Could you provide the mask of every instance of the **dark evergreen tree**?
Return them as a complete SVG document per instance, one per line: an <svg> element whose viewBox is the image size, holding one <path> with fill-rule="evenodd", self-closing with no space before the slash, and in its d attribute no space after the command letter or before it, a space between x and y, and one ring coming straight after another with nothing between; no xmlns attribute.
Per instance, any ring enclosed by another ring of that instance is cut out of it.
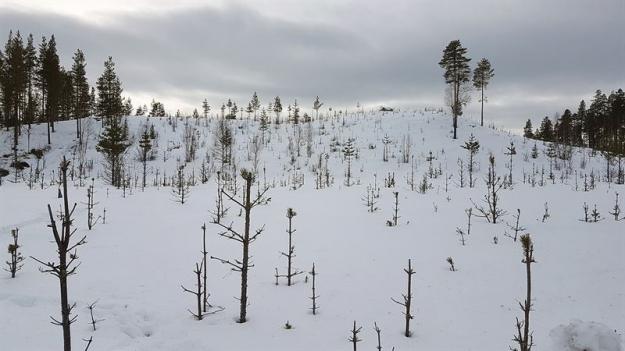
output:
<svg viewBox="0 0 625 351"><path fill-rule="evenodd" d="M541 123L539 130L537 134L537 138L544 141L553 141L554 137L553 128L553 124L549 117L545 116Z"/></svg>
<svg viewBox="0 0 625 351"><path fill-rule="evenodd" d="M82 51L79 49L74 53L73 60L73 64L71 70L71 79L73 88L72 91L72 109L74 118L76 118L76 128L77 138L82 142L83 135L82 130L82 119L89 116L90 112L89 103L90 105L89 85L86 76L86 62L85 57Z"/></svg>
<svg viewBox="0 0 625 351"><path fill-rule="evenodd" d="M275 113L276 117L275 123L278 124L280 123L280 115L283 109L279 96L276 96L274 100L273 107L273 112Z"/></svg>
<svg viewBox="0 0 625 351"><path fill-rule="evenodd" d="M473 86L479 90L480 90L481 94L480 103L481 101L481 116L480 123L482 127L484 124L484 103L486 99L484 95L484 91L487 87L489 83L491 78L494 77L494 72L488 59L482 58L478 63L477 67L473 70Z"/></svg>
<svg viewBox="0 0 625 351"><path fill-rule="evenodd" d="M115 71L115 64L110 56L104 64L105 69L97 81L98 96L97 101L97 114L108 123L114 123L119 125L119 121L114 122L113 120L117 119L123 115L123 103L121 95L122 91L121 83Z"/></svg>
<svg viewBox="0 0 625 351"><path fill-rule="evenodd" d="M453 139L457 139L457 120L458 116L462 115L462 108L465 102L461 95L462 93L461 88L463 84L469 81L470 72L469 63L471 59L466 57L467 49L462 46L459 40L452 40L443 51L443 56L439 64L445 71L444 75L445 83L449 85L451 89L451 109L453 117Z"/></svg>
<svg viewBox="0 0 625 351"><path fill-rule="evenodd" d="M534 138L534 136L532 124L531 119L528 119L523 130L523 136L526 138Z"/></svg>

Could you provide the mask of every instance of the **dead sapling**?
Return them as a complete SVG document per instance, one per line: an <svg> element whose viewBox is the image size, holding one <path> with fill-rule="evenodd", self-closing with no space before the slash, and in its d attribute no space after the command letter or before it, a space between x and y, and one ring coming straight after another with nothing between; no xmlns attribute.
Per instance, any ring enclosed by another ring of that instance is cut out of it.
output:
<svg viewBox="0 0 625 351"><path fill-rule="evenodd" d="M352 343L353 347L353 351L357 351L357 343L362 341L363 340L358 337L358 333L360 333L362 329L362 327L360 327L356 328L356 321L354 321L353 324L353 328L352 328L350 337L348 339L349 342Z"/></svg>
<svg viewBox="0 0 625 351"><path fill-rule="evenodd" d="M485 180L487 192L484 196L483 202L486 204L482 206L473 203L479 214L475 214L476 216L486 218L489 223L496 224L498 219L506 213L500 206L499 202L500 202L499 192L503 187L503 183L500 177L497 175L495 167L495 157L491 154L489 157L489 165L487 177Z"/></svg>
<svg viewBox="0 0 625 351"><path fill-rule="evenodd" d="M286 216L288 219L288 227L286 231L288 234L289 239L288 242L288 252L281 252L281 254L287 258L287 274L279 275L276 267L276 273L277 277L283 277L287 279L287 286L291 286L293 277L304 272L293 268L293 259L296 255L295 254L295 247L292 241L293 238L292 235L297 230L292 227L292 220L297 214L292 208L288 208L286 212Z"/></svg>
<svg viewBox="0 0 625 351"><path fill-rule="evenodd" d="M509 156L509 161L507 167L509 170L508 178L507 180L508 186L512 186L513 184L513 156L517 154L515 146L513 141L510 141L510 146L506 147L506 151L503 153L508 156Z"/></svg>
<svg viewBox="0 0 625 351"><path fill-rule="evenodd" d="M220 223L222 219L226 216L228 210L229 209L225 207L223 199L223 191L224 185L221 178L222 178L221 171L217 171L216 184L217 182L217 191L215 203L215 211L208 211L213 215L212 219L213 223Z"/></svg>
<svg viewBox="0 0 625 351"><path fill-rule="evenodd" d="M550 214L548 204L546 201L544 205L545 210L543 215L542 220L543 223L548 219L550 218Z"/></svg>
<svg viewBox="0 0 625 351"><path fill-rule="evenodd" d="M316 315L319 307L317 303L317 298L320 296L316 294L316 277L318 274L315 269L315 264L313 263L312 271L308 273L310 273L312 278L312 295L310 298L312 301L312 305L311 310L313 315Z"/></svg>
<svg viewBox="0 0 625 351"><path fill-rule="evenodd" d="M174 195L175 201L181 203L179 204L184 204L188 199L190 195L190 188L189 183L185 177L184 169L185 165L183 164L178 166L178 170L175 177L172 182L172 194Z"/></svg>
<svg viewBox="0 0 625 351"><path fill-rule="evenodd" d="M506 231L504 234L506 236L512 238L515 243L516 241L519 233L524 231L527 229L526 228L520 225L520 213L521 213L520 209L517 209L517 213L512 216L515 220L515 224L513 225L507 222L507 226L512 230L514 234L511 234Z"/></svg>
<svg viewBox="0 0 625 351"><path fill-rule="evenodd" d="M450 266L450 271L456 271L455 265L453 260L452 257L448 257L446 260L446 261Z"/></svg>
<svg viewBox="0 0 625 351"><path fill-rule="evenodd" d="M408 283L407 288L407 293L402 295L404 301L398 301L393 298L391 298L392 301L404 307L405 309L403 313L405 317L405 328L404 335L409 338L412 334L410 331L410 320L413 319L413 315L411 313L412 291L412 287L411 283L412 279L412 275L416 273L411 266L411 261L409 258L408 264L408 268L403 270L407 274L407 278Z"/></svg>
<svg viewBox="0 0 625 351"><path fill-rule="evenodd" d="M377 345L376 349L379 351L383 350L382 349L381 342L381 329L377 326L377 322L374 321L374 331L376 332L377 338Z"/></svg>
<svg viewBox="0 0 625 351"><path fill-rule="evenodd" d="M88 344L86 346L84 350L84 351L88 351L93 341L93 337L91 335L89 339L81 339Z"/></svg>
<svg viewBox="0 0 625 351"><path fill-rule="evenodd" d="M212 307L208 301L209 294L207 292L207 255L208 253L206 247L206 224L204 223L201 228L203 233L202 240L203 238L202 258L202 262L204 267L203 272L203 288L204 286L203 293L203 312L206 313L209 307Z"/></svg>
<svg viewBox="0 0 625 351"><path fill-rule="evenodd" d="M4 270L11 273L11 278L15 278L17 272L22 268L23 264L24 258L19 250L21 246L19 245L18 240L19 232L18 228L16 228L11 230L11 235L13 242L8 245L8 252L10 255L10 260L5 262L9 268Z"/></svg>
<svg viewBox="0 0 625 351"><path fill-rule="evenodd" d="M271 199L263 197L269 188L263 190L252 200L251 193L251 189L255 179L254 174L244 169L241 172L241 176L245 182L245 188L242 201L237 200L234 196L226 192L222 188L222 193L231 201L244 210L245 215L243 231L235 230L232 225L226 225L222 223L213 222L225 230L218 235L240 243L242 247L242 255L241 259L236 259L232 261L212 256L209 258L217 260L224 264L230 265L232 270L241 273L240 311L238 321L240 323L245 323L247 320L248 293L247 295L248 281L248 270L254 266L250 261L250 254L249 256L250 245L260 236L264 229L264 226L256 230L254 234L250 234L251 220L251 212L253 208L259 205L266 204Z"/></svg>
<svg viewBox="0 0 625 351"><path fill-rule="evenodd" d="M615 221L619 221L624 218L622 218L620 217L621 211L619 204L619 194L617 191L616 194L615 204L611 212L608 213L610 214L614 217Z"/></svg>
<svg viewBox="0 0 625 351"><path fill-rule="evenodd" d="M198 320L202 320L204 315L203 306L203 287L201 278L203 267L203 262L199 263L196 263L194 273L196 276L196 290L192 290L188 289L181 285L182 290L195 296L197 303L197 312L195 313L189 309L187 310Z"/></svg>
<svg viewBox="0 0 625 351"><path fill-rule="evenodd" d="M469 235L470 235L471 229L471 222L472 212L473 208L467 208L466 210L465 208L465 213L467 216L467 229L466 234Z"/></svg>
<svg viewBox="0 0 625 351"><path fill-rule="evenodd" d="M44 262L31 256L34 260L43 265L40 269L41 272L50 274L58 278L60 289L61 311L61 321L51 317L53 325L62 326L63 334L64 351L71 351L71 324L76 321L77 316L70 316L75 304L69 305L68 288L68 277L75 274L78 266L77 248L86 243L86 235L74 243L71 241L78 229L72 228L73 222L72 216L76 207L76 202L70 209L68 195L67 176L67 172L70 162L64 157L60 164L63 204L60 216L61 226L60 231L54 216L50 205L48 203L48 212L50 221L49 228L50 226L57 248L59 262Z"/></svg>
<svg viewBox="0 0 625 351"><path fill-rule="evenodd" d="M376 206L377 202L376 191L374 187L370 185L368 185L366 189L366 194L362 198L362 199L365 204L367 208L368 212L372 213L380 209Z"/></svg>
<svg viewBox="0 0 625 351"><path fill-rule="evenodd" d="M466 239L465 237L466 233L459 227L457 227L456 230L456 232L459 236L459 241L461 242L462 246L465 246L466 244Z"/></svg>
<svg viewBox="0 0 625 351"><path fill-rule="evenodd" d="M530 311L532 310L531 293L531 264L535 262L533 254L533 243L529 234L525 234L520 237L523 251L523 258L522 263L525 263L526 273L526 298L524 303L518 302L524 314L524 318L522 322L516 317L516 326L517 332L513 339L518 344L518 348L510 348L514 351L530 351L533 345L533 333L530 332Z"/></svg>
<svg viewBox="0 0 625 351"><path fill-rule="evenodd" d="M394 203L393 214L392 218L386 222L387 226L397 226L399 217L398 214L398 209L399 203L398 196L398 192L393 192L394 199Z"/></svg>
<svg viewBox="0 0 625 351"><path fill-rule="evenodd" d="M92 326L93 331L96 331L96 324L105 320L106 319L96 319L94 316L94 311L97 301L95 301L87 307L90 313L91 322L87 323Z"/></svg>
<svg viewBox="0 0 625 351"><path fill-rule="evenodd" d="M89 231L96 225L98 221L101 217L99 216L94 219L93 211L95 207L98 203L94 201L94 197L95 193L94 188L94 180L92 177L92 183L88 186L87 191L87 204L86 202L87 210L87 224Z"/></svg>

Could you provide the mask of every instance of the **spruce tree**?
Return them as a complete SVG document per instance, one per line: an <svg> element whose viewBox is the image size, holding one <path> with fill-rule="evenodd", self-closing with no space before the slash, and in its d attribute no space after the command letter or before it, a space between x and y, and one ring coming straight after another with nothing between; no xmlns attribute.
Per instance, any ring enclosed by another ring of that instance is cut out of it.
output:
<svg viewBox="0 0 625 351"><path fill-rule="evenodd" d="M469 66L470 58L466 57L467 49L462 46L459 40L452 40L443 51L443 56L439 64L445 71L444 75L445 83L449 85L451 89L451 107L453 118L453 139L457 139L457 120L458 116L462 115L462 106L466 103L461 96L461 88L463 84L469 81L470 70Z"/></svg>
<svg viewBox="0 0 625 351"><path fill-rule="evenodd" d="M479 62L473 73L473 86L481 91L481 96L480 100L481 104L481 114L480 125L483 126L484 124L484 102L485 100L484 91L487 87L491 79L494 75L494 71L491 67L489 60L483 57Z"/></svg>
<svg viewBox="0 0 625 351"><path fill-rule="evenodd" d="M130 144L127 142L127 129L121 121L121 116L123 112L123 107L121 95L122 89L120 81L115 72L112 57L109 57L105 63L105 67L104 71L97 81L98 93L98 98L97 105L98 115L106 121L105 128L101 134L96 149L105 156L108 179L113 186L121 187L122 179L123 155Z"/></svg>
<svg viewBox="0 0 625 351"><path fill-rule="evenodd" d="M97 103L97 114L108 123L113 123L112 120L119 118L123 113L123 104L121 95L122 91L121 83L115 71L115 64L110 56L104 64L104 71L97 81L98 96ZM120 124L117 121L116 124Z"/></svg>

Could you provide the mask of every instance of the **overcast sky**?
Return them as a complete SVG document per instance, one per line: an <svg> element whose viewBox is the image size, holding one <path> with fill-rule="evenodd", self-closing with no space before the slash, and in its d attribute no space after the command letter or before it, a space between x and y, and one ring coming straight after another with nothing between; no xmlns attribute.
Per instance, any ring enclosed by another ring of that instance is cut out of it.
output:
<svg viewBox="0 0 625 351"><path fill-rule="evenodd" d="M126 94L137 104L149 103L152 98L162 101L170 112L180 109L189 112L205 98L215 107L229 97L246 106L253 91L257 91L263 103L279 94L285 105L297 98L301 106L309 107L317 94L329 106L354 108L357 102L366 105L415 106L443 106L444 86L441 69L438 65L443 49L450 40L459 39L468 50L472 66L482 57L489 58L496 72L487 93L486 118L506 127L517 128L530 116L535 120L568 107L576 108L580 99L591 97L595 89L610 90L625 87L625 0L475 0L471 1L419 0L352 0L252 0L248 1L148 0L0 0L0 30L6 37L11 29L34 34L38 43L41 36L55 34L63 66L70 67L72 53L80 47L86 54L91 82L101 73L104 60L112 55ZM476 117L479 113L477 92L465 115Z"/></svg>

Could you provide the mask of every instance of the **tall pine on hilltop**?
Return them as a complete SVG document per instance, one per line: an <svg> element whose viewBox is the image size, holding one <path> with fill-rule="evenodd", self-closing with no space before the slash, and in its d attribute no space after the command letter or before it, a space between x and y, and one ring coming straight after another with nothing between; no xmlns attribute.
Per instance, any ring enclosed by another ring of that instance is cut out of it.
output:
<svg viewBox="0 0 625 351"><path fill-rule="evenodd" d="M100 139L97 145L97 150L104 155L106 164L105 164L108 179L113 186L120 186L122 181L123 157L126 150L129 146L128 139L127 130L123 125L121 118L123 111L123 104L121 95L122 89L121 84L114 70L114 64L110 56L105 63L105 70L97 81L98 94L97 107L98 115L103 119L104 129L100 136Z"/></svg>
<svg viewBox="0 0 625 351"><path fill-rule="evenodd" d="M466 56L468 50L463 47L459 40L452 40L443 51L443 56L439 64L445 71L444 76L446 85L447 83L451 90L450 102L453 118L453 139L457 139L457 120L458 116L462 115L462 107L466 102L462 95L462 84L469 82L470 70L468 63L472 60Z"/></svg>
<svg viewBox="0 0 625 351"><path fill-rule="evenodd" d="M485 100L484 91L487 87L491 79L494 75L494 71L491 67L489 60L483 57L478 63L477 67L473 70L473 86L479 90L480 90L481 94L480 103L481 101L481 114L480 125L483 126L484 124L484 104Z"/></svg>

